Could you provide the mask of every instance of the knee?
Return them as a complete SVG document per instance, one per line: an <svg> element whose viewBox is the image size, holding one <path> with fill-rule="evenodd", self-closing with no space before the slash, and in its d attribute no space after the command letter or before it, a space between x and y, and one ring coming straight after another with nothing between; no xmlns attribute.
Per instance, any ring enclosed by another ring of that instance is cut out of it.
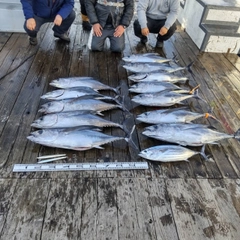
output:
<svg viewBox="0 0 240 240"><path fill-rule="evenodd" d="M110 50L113 52L115 52L119 53L123 51L124 49L124 45L123 47L117 46L113 47L112 46Z"/></svg>
<svg viewBox="0 0 240 240"><path fill-rule="evenodd" d="M73 11L69 14L68 18L73 21L74 21L74 20L76 16L76 14L74 10L71 10Z"/></svg>
<svg viewBox="0 0 240 240"><path fill-rule="evenodd" d="M99 51L97 52L103 51L103 48L100 47L96 45L92 44L91 46L91 50L94 51Z"/></svg>

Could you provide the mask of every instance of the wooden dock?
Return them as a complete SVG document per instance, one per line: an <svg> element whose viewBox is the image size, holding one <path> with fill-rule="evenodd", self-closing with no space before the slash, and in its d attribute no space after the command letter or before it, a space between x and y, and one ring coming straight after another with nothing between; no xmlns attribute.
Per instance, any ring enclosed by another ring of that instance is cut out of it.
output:
<svg viewBox="0 0 240 240"><path fill-rule="evenodd" d="M131 114L118 109L104 112L104 118L121 124L125 123L130 132L132 126L137 125L132 138L140 150L162 143L146 137L141 133L146 124L136 122L135 116L151 108L133 105L128 89L132 82L127 79L128 74L122 66L122 57L135 53L158 52L169 58L176 57L180 66L185 66L193 62L193 75L187 72L183 72L189 79L188 86L194 87L200 84L199 95L207 101L208 105L196 99L189 100L186 104L192 111L206 112L213 107L213 114L220 122L207 119L201 119L195 122L211 125L223 133L234 134L240 126L240 61L237 55L233 54L201 53L184 31L179 28L172 38L165 43L163 53L154 48L156 39L152 34L147 45L142 46L134 35L132 25L126 31L126 48L122 54L112 53L108 50L108 43L104 52L90 52L87 47L88 33L82 30L79 14L70 30L71 44L65 44L53 38L52 24L43 26L39 35L39 45L29 46L27 35L23 33L0 33L0 212L0 240L30 240L34 239L83 240L124 240L128 239L145 240L183 240L190 239L235 240L240 238L240 143L234 138L220 141L218 145L207 145L206 154L211 156L212 162L207 162L198 155L191 158L189 162L167 163L157 163L149 162L149 170L52 172L12 173L14 164L24 163L28 164L37 162L37 156L62 153L66 153L69 159L64 162L123 162L146 161L138 156L139 152L124 141L119 141L105 145L103 150L94 149L83 152L45 147L31 142L26 138L32 130L31 123L40 116L38 109L44 102L39 96L54 89L48 82L61 77L92 76L113 87L121 86L121 95L125 106ZM117 128L107 128L103 131L110 135L125 136L124 132ZM109 90L103 94L114 96ZM75 10L79 12L78 2ZM202 148L195 148L198 152Z"/></svg>

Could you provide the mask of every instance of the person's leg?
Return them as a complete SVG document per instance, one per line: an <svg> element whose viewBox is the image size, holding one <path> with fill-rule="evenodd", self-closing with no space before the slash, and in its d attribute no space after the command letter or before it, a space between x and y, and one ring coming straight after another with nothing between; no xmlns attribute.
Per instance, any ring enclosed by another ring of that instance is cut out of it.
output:
<svg viewBox="0 0 240 240"><path fill-rule="evenodd" d="M91 50L94 51L103 51L104 47L104 45L105 41L108 36L108 31L107 29L103 29L102 32L102 36L98 37L96 36L92 36L92 39L90 44L91 46Z"/></svg>
<svg viewBox="0 0 240 240"><path fill-rule="evenodd" d="M114 37L113 35L115 31L115 29L113 28L110 30L108 30L108 34L110 42L110 50L113 52L122 52L124 50L125 44L125 37L124 33L121 37Z"/></svg>
<svg viewBox="0 0 240 240"><path fill-rule="evenodd" d="M37 43L37 34L41 27L44 23L49 22L49 19L39 18L41 17L35 16L34 17L36 24L36 26L34 30L29 30L26 25L26 20L24 23L24 29L28 35L29 37L29 41L31 45L36 45Z"/></svg>
<svg viewBox="0 0 240 240"><path fill-rule="evenodd" d="M134 27L134 34L138 37L140 38L141 43L145 44L147 41L147 37L143 35L142 35L141 31L141 27L138 20L135 20L133 25Z"/></svg>
<svg viewBox="0 0 240 240"><path fill-rule="evenodd" d="M90 23L89 22L89 18L88 18L86 10L84 1L86 0L80 0L81 11L82 25L84 30L89 31L90 31L92 27Z"/></svg>
<svg viewBox="0 0 240 240"><path fill-rule="evenodd" d="M74 11L73 11L61 22L63 23L59 26L54 25L52 29L54 31L54 35L57 35L58 36L66 34L67 36L67 33L72 24L74 20L76 15Z"/></svg>

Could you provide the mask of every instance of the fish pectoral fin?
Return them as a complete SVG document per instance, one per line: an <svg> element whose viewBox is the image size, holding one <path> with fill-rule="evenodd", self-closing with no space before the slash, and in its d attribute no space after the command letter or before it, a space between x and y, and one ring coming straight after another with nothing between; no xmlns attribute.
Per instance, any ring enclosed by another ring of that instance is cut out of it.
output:
<svg viewBox="0 0 240 240"><path fill-rule="evenodd" d="M100 146L94 146L94 148L103 150L104 148Z"/></svg>

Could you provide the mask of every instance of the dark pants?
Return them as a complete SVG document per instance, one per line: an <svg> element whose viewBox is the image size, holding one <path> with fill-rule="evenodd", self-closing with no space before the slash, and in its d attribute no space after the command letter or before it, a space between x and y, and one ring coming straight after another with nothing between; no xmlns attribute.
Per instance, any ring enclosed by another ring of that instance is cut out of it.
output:
<svg viewBox="0 0 240 240"><path fill-rule="evenodd" d="M85 2L84 4L85 0L80 0L81 11L81 15L82 14L87 16L86 8L85 7Z"/></svg>
<svg viewBox="0 0 240 240"><path fill-rule="evenodd" d="M176 24L174 23L168 30L167 34L166 34L162 36L159 33L160 30L165 24L166 19L162 20L156 20L149 18L147 18L147 26L149 30L150 33L158 34L157 39L159 41L165 41L169 39L174 33L176 29ZM134 25L134 32L136 36L143 39L147 39L147 37L141 34L141 27L138 21L139 20L135 20Z"/></svg>
<svg viewBox="0 0 240 240"><path fill-rule="evenodd" d="M103 30L102 31L102 37L92 36L92 39L90 39L91 50L94 51L103 51L105 41L108 37L110 41L110 50L113 52L121 52L124 50L125 44L125 39L124 34L120 37L114 37L113 35L115 31L115 29L112 25L110 26L105 26Z"/></svg>
<svg viewBox="0 0 240 240"><path fill-rule="evenodd" d="M61 34L66 33L69 29L75 18L75 13L73 10L68 16L67 18L63 20L61 25L59 26L54 25L53 28L52 28L55 33ZM28 29L27 29L26 25L26 21L25 20L24 27L24 28L27 33L30 37L35 37L37 36L37 32L39 31L41 26L46 23L51 22L53 22L55 18L55 16L51 18L41 18L35 15L34 14L34 18L36 22L36 26L34 30L32 31Z"/></svg>

